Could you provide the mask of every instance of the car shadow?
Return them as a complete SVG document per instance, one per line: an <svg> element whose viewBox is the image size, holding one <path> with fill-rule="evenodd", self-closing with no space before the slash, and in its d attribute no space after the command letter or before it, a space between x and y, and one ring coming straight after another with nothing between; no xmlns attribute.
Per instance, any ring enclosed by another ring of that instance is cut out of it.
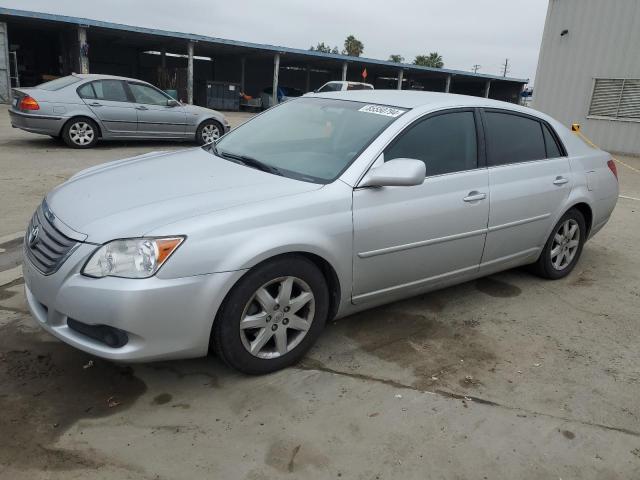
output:
<svg viewBox="0 0 640 480"><path fill-rule="evenodd" d="M199 146L195 142L184 140L109 140L107 141L100 141L93 147L87 150L112 150L122 148L132 148L136 147L151 148L165 148L169 147L173 149L181 147L187 148ZM10 147L24 148L42 150L61 149L76 150L66 145L63 140L44 136L33 137L31 138L16 138L0 142L3 146Z"/></svg>

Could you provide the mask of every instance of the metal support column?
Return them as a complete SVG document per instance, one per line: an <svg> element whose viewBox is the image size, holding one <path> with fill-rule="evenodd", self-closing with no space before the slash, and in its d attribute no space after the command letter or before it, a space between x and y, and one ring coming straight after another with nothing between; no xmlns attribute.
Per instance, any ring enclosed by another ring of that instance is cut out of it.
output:
<svg viewBox="0 0 640 480"><path fill-rule="evenodd" d="M397 81L397 88L398 90L402 90L402 86L404 74L404 70L400 69L398 74Z"/></svg>
<svg viewBox="0 0 640 480"><path fill-rule="evenodd" d="M89 48L87 40L87 32L85 26L79 26L77 30L78 42L78 59L79 73L84 74L89 74L89 58L88 56Z"/></svg>
<svg viewBox="0 0 640 480"><path fill-rule="evenodd" d="M166 49L162 49L161 54L161 66L164 72L165 69L166 71L166 65L167 67L166 60Z"/></svg>
<svg viewBox="0 0 640 480"><path fill-rule="evenodd" d="M307 65L305 69L306 73L306 92L309 92L311 89L311 70L309 65Z"/></svg>
<svg viewBox="0 0 640 480"><path fill-rule="evenodd" d="M342 69L342 78L341 76L342 81L346 81L347 77L347 70L348 66L347 62L343 62Z"/></svg>
<svg viewBox="0 0 640 480"><path fill-rule="evenodd" d="M446 80L444 93L448 93L450 92L451 85L452 75L447 75Z"/></svg>
<svg viewBox="0 0 640 480"><path fill-rule="evenodd" d="M242 56L241 61L241 69L240 86L241 92L245 93L245 78L246 58Z"/></svg>
<svg viewBox="0 0 640 480"><path fill-rule="evenodd" d="M489 98L489 96L491 81L489 80L487 80L485 86L484 96L485 98Z"/></svg>
<svg viewBox="0 0 640 480"><path fill-rule="evenodd" d="M272 105L276 105L278 102L278 94L277 96L278 88L279 68L280 66L280 53L274 55L274 61L273 79L272 92Z"/></svg>
<svg viewBox="0 0 640 480"><path fill-rule="evenodd" d="M187 100L188 104L193 104L193 94L194 66L193 62L194 50L194 42L190 41L188 44L188 54L187 77Z"/></svg>
<svg viewBox="0 0 640 480"><path fill-rule="evenodd" d="M0 22L0 103L10 103L11 85L11 75L10 58L7 25L5 22ZM15 72L15 86L19 87L18 71L16 67ZM15 65L17 68L17 60Z"/></svg>

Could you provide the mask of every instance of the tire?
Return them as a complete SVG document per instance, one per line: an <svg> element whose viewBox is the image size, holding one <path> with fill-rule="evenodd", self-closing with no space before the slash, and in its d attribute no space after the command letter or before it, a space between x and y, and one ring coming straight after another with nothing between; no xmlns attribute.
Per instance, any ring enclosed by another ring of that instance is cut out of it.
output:
<svg viewBox="0 0 640 480"><path fill-rule="evenodd" d="M242 277L227 296L214 322L211 337L212 350L229 366L246 374L264 374L284 368L298 362L315 342L323 330L329 311L329 294L327 284L322 273L312 262L301 256L286 256L266 262L255 267ZM280 294L287 290L288 279L291 279L291 302L282 299L288 296ZM268 309L263 305L272 305Z"/></svg>
<svg viewBox="0 0 640 480"><path fill-rule="evenodd" d="M91 119L83 117L76 118L73 118L67 122L63 128L61 136L68 147L81 149L94 147L98 140L99 132L97 124Z"/></svg>
<svg viewBox="0 0 640 480"><path fill-rule="evenodd" d="M537 262L531 265L531 270L536 274L544 278L555 280L567 276L573 269L577 263L581 254L586 238L587 229L585 220L583 215L578 209L569 209L562 217L554 227ZM577 228L576 233L569 237L575 226ZM577 241L577 245L572 243ZM557 253L559 248L560 254Z"/></svg>
<svg viewBox="0 0 640 480"><path fill-rule="evenodd" d="M196 142L200 145L204 145L212 142L216 140L223 135L224 131L222 125L218 122L214 120L209 119L202 122L198 127L196 133Z"/></svg>

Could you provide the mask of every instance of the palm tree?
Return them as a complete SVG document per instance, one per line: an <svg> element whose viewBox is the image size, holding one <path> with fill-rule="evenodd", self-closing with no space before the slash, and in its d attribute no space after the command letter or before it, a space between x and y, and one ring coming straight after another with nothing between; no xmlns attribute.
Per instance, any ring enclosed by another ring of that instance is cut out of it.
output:
<svg viewBox="0 0 640 480"><path fill-rule="evenodd" d="M345 40L344 45L344 49L342 53L346 55L358 57L363 53L364 47L363 43L352 35L349 35Z"/></svg>
<svg viewBox="0 0 640 480"><path fill-rule="evenodd" d="M398 54L391 54L389 57L388 61L394 62L397 63L403 63L405 59L402 55Z"/></svg>
<svg viewBox="0 0 640 480"><path fill-rule="evenodd" d="M443 68L444 64L441 54L440 56L437 52L432 52L428 55L420 55L416 56L413 62L414 65L430 67L437 68Z"/></svg>
<svg viewBox="0 0 640 480"><path fill-rule="evenodd" d="M308 50L328 53L339 54L339 51L337 47L333 47L333 49L330 45L323 43L325 42L319 42L316 47L312 46Z"/></svg>

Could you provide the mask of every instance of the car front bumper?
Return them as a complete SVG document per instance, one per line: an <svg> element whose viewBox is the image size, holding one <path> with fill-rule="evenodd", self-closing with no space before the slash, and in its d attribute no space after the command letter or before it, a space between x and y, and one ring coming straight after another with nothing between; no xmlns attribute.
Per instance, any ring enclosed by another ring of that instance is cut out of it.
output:
<svg viewBox="0 0 640 480"><path fill-rule="evenodd" d="M37 114L30 114L10 109L9 113L12 127L21 129L29 132L56 136L59 135L66 118L59 116L53 116Z"/></svg>
<svg viewBox="0 0 640 480"><path fill-rule="evenodd" d="M80 271L89 255L95 250L96 245L80 244L56 272L50 275L43 275L33 266L25 255L23 265L26 298L31 313L41 327L63 341L79 349L102 358L127 362L161 360L203 356L207 354L212 323L219 306L229 290L245 271L228 272L169 279L160 278L156 276L146 279L129 279L110 277L96 279L83 276ZM72 320L90 326L106 326L126 333L126 345L114 348L71 327Z"/></svg>

